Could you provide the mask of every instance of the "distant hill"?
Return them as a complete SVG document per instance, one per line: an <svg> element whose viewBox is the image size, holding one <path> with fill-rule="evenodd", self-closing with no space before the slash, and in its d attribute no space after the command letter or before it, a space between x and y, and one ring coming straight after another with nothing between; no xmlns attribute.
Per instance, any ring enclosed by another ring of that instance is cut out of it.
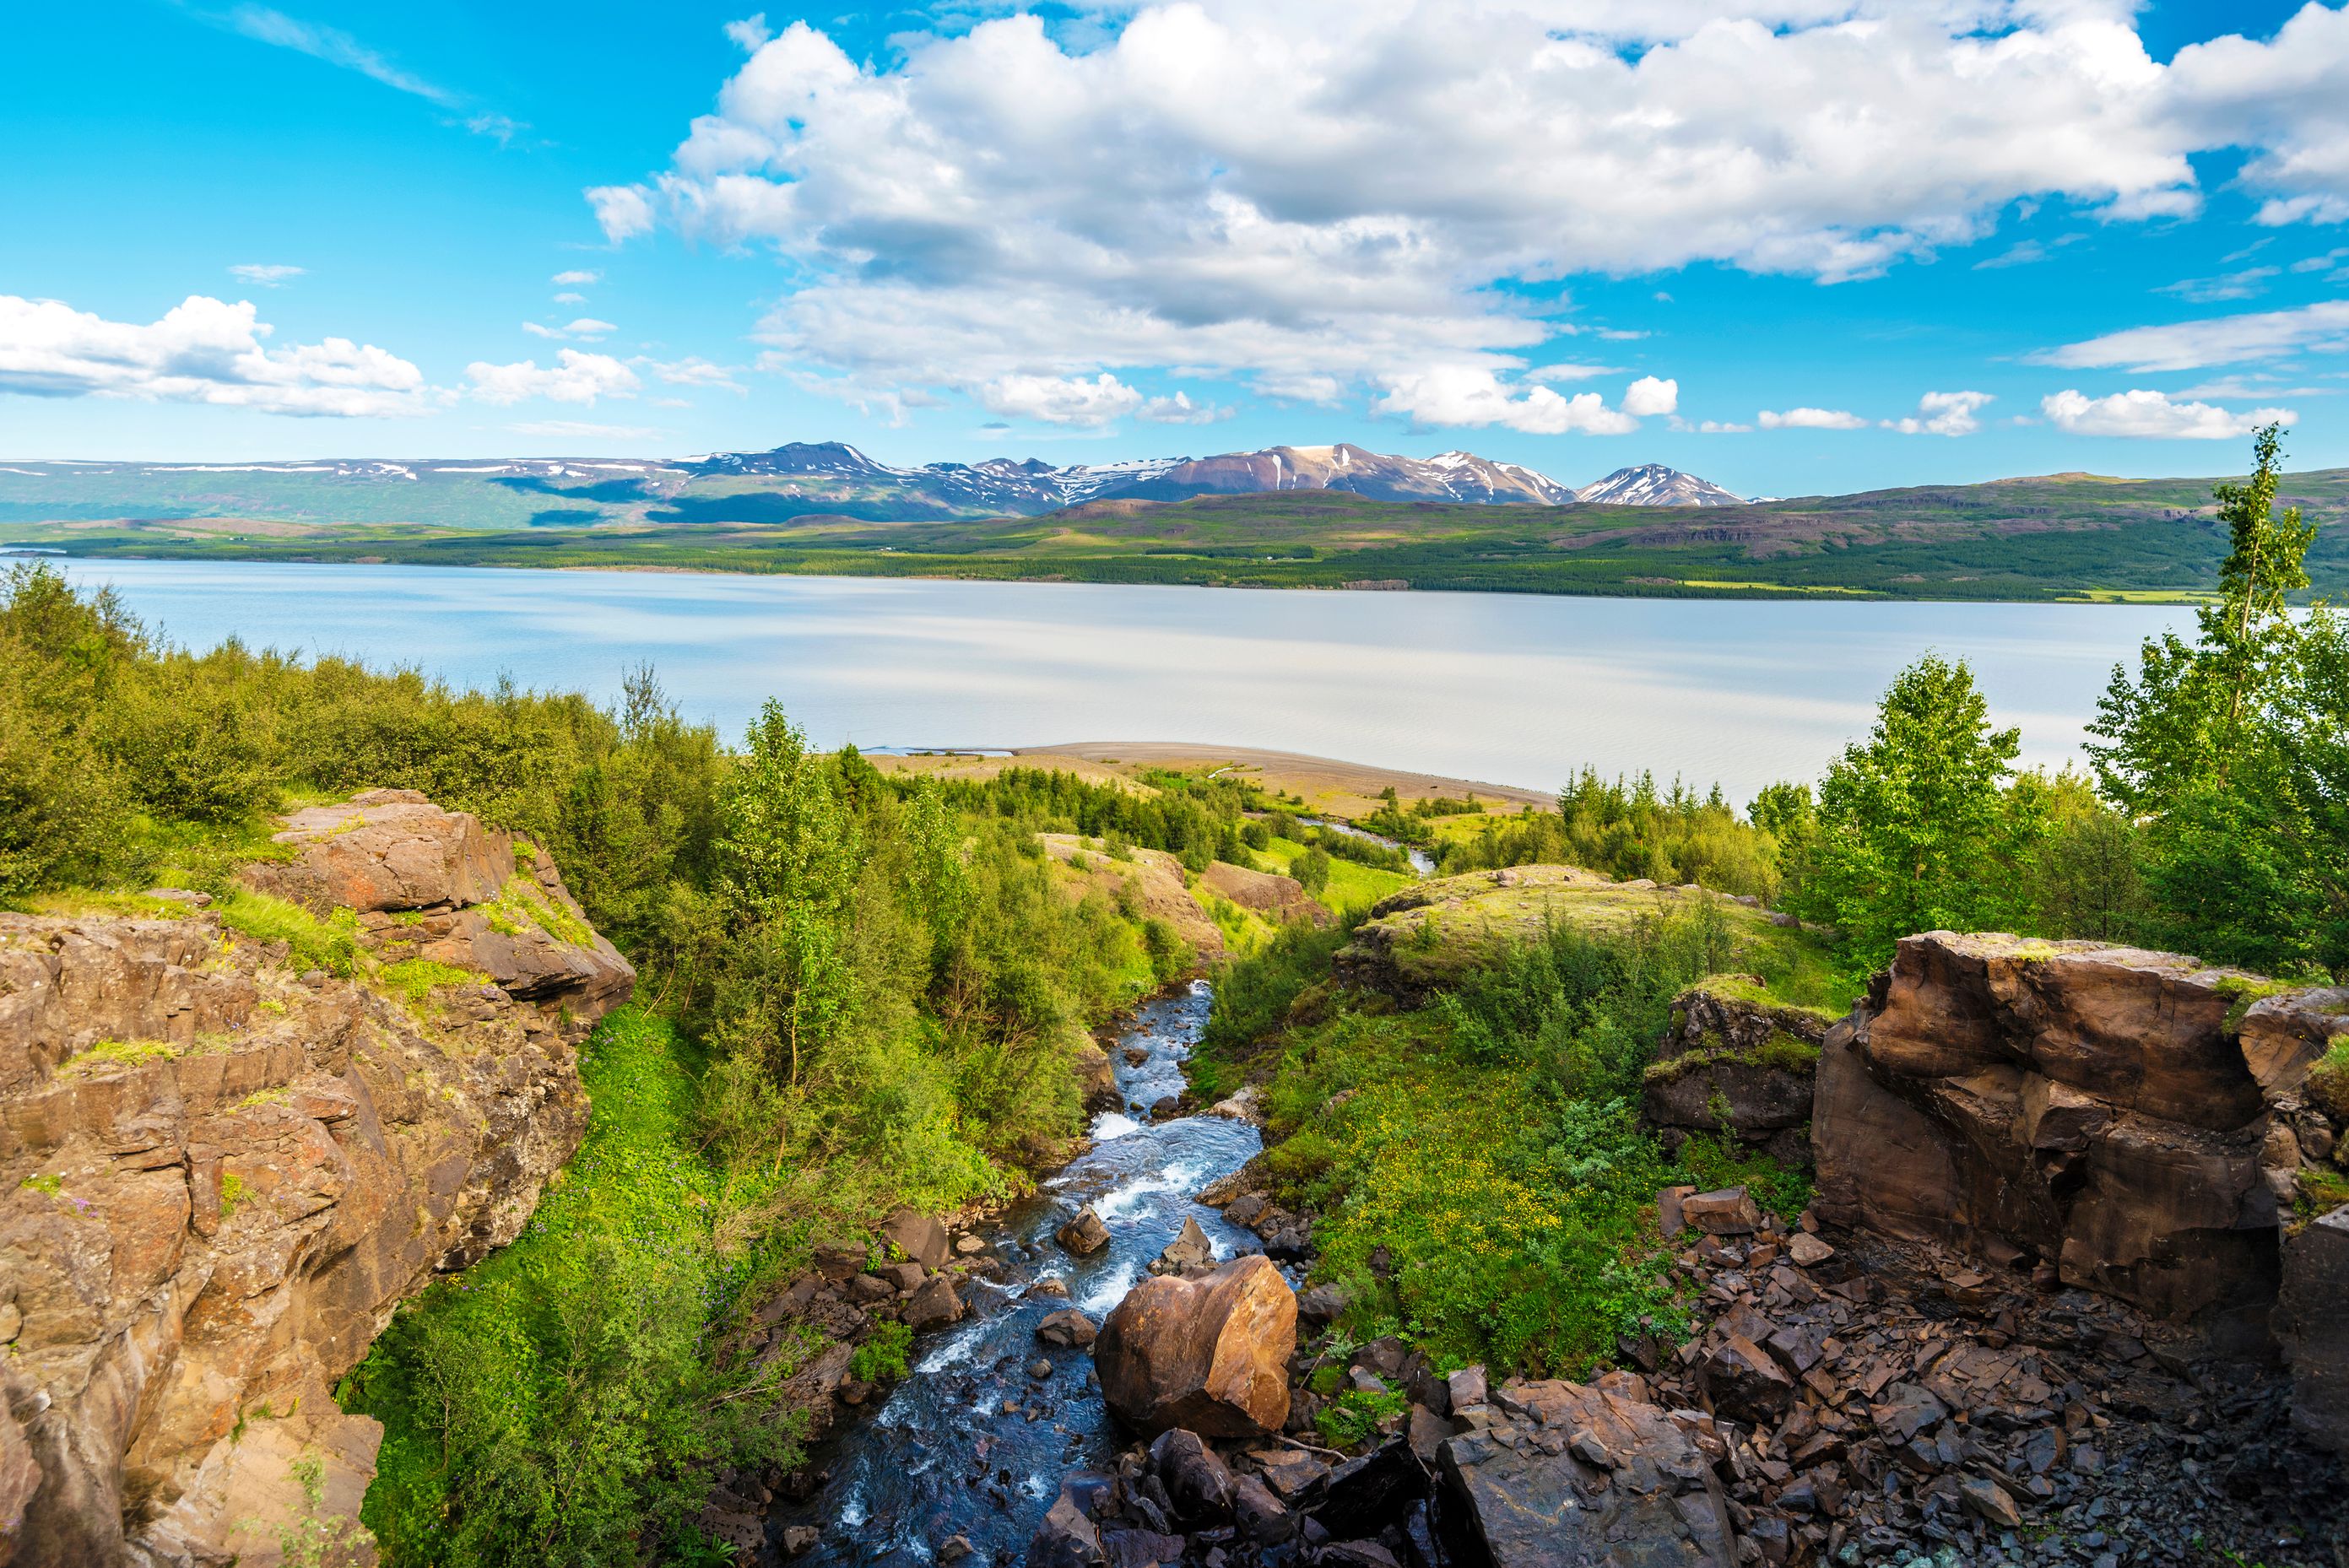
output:
<svg viewBox="0 0 2349 1568"><path fill-rule="evenodd" d="M1744 504L1744 499L1713 483L1659 464L1645 464L1618 469L1604 479L1574 491L1574 499L1587 503L1651 506L1731 506Z"/></svg>
<svg viewBox="0 0 2349 1568"><path fill-rule="evenodd" d="M2127 480L2069 474L1751 502L1658 464L1623 470L1576 494L1533 470L1457 453L1418 460L1336 444L1125 464L1056 466L1030 459L894 468L839 442L677 461L574 459L217 464L0 462L0 543L90 555L565 565L1329 587L1368 585L1557 593L1690 595L1823 593L1971 600L2185 596L2211 590L2227 542L2206 479ZM2280 502L2302 506L2320 527L2309 566L2319 593L2349 591L2349 469L2284 475Z"/></svg>

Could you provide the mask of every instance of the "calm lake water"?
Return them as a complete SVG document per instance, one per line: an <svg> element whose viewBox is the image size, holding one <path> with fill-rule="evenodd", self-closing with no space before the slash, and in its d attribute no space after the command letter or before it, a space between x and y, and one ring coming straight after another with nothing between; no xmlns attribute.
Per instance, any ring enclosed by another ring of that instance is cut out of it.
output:
<svg viewBox="0 0 2349 1568"><path fill-rule="evenodd" d="M608 700L631 665L649 662L681 710L735 736L770 695L822 746L1003 747L1092 740L1176 740L1275 748L1541 789L1554 788L1581 765L1723 784L1737 801L1774 778L1815 778L1845 741L1866 733L1877 696L1897 670L1928 648L1971 660L1999 723L2022 727L2027 761L2055 764L2073 757L2112 665L2167 625L2190 626L2187 608L1580 599L1529 595L1283 591L478 569L104 561L67 563L78 582L113 583L135 613L182 645L206 647L233 634L254 645L417 665L454 684L581 689Z"/></svg>

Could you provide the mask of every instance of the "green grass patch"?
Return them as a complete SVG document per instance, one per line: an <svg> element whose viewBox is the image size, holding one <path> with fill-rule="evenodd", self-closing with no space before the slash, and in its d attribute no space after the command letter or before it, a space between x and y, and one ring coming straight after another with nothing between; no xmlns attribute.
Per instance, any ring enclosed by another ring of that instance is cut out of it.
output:
<svg viewBox="0 0 2349 1568"><path fill-rule="evenodd" d="M2223 975L2214 983L2213 989L2220 995L2230 999L2230 1005L2222 1022L2222 1031L2230 1036L2238 1031L2251 1007L2259 1001L2302 988L2293 982L2246 975Z"/></svg>
<svg viewBox="0 0 2349 1568"><path fill-rule="evenodd" d="M229 1171L222 1175L219 1205L219 1213L222 1219L232 1217L236 1211L252 1194L247 1183L236 1172Z"/></svg>
<svg viewBox="0 0 2349 1568"><path fill-rule="evenodd" d="M591 946L595 934L584 919L546 892L530 877L519 872L509 878L496 898L478 907L493 930L512 937L534 929L563 944Z"/></svg>
<svg viewBox="0 0 2349 1568"><path fill-rule="evenodd" d="M446 986L482 985L489 976L467 969L432 960L409 959L383 966L375 978L389 989L413 1011L420 1010L432 992Z"/></svg>
<svg viewBox="0 0 2349 1568"><path fill-rule="evenodd" d="M1315 1416L1315 1426L1325 1441L1334 1448L1349 1449L1369 1442L1378 1435L1383 1423L1391 1423L1407 1412L1410 1401L1403 1392L1390 1389L1371 1390L1347 1388Z"/></svg>
<svg viewBox="0 0 2349 1568"><path fill-rule="evenodd" d="M866 1339L858 1345L851 1359L850 1375L860 1381L869 1382L897 1379L906 1376L912 1339L911 1327L901 1322L885 1321L875 1325Z"/></svg>
<svg viewBox="0 0 2349 1568"><path fill-rule="evenodd" d="M297 970L317 969L346 979L357 974L362 959L359 922L353 910L338 907L324 919L291 901L239 887L219 899L214 905L225 926L251 939L262 943L283 942L289 949L288 964Z"/></svg>
<svg viewBox="0 0 2349 1568"><path fill-rule="evenodd" d="M692 1063L667 1023L632 1007L607 1016L582 1055L581 1069L594 1109L585 1141L516 1243L402 1308L346 1386L343 1405L382 1419L387 1433L362 1517L398 1564L507 1564L523 1542L541 1562L636 1562L703 1500L708 1465L790 1461L799 1429L762 1392L794 1369L789 1356L760 1372L716 1365L709 1343L761 1261L756 1250L721 1248L722 1180L697 1146Z"/></svg>
<svg viewBox="0 0 2349 1568"><path fill-rule="evenodd" d="M133 1067L152 1061L175 1059L187 1053L189 1048L175 1042L156 1039L125 1040L103 1038L60 1067L57 1077L92 1077L113 1068Z"/></svg>
<svg viewBox="0 0 2349 1568"><path fill-rule="evenodd" d="M2324 1053L2312 1068L2305 1082L2308 1094L2335 1118L2349 1117L2349 1033L2331 1037Z"/></svg>

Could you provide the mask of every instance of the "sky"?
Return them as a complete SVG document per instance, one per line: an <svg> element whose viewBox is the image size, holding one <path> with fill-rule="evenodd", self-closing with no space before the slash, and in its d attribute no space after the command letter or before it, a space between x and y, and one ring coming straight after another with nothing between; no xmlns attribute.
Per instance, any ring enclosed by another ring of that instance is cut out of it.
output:
<svg viewBox="0 0 2349 1568"><path fill-rule="evenodd" d="M233 461L315 457L673 456L841 438L890 463L1029 456L1063 464L1338 441L1416 456L1463 449L1581 483L1633 462L1663 461L1746 494L1807 494L2053 471L2203 476L2240 470L2256 425L2282 419L2293 468L2349 467L2349 3L2129 4L2112 0L1207 0L1082 6L743 11L740 5L120 2L21 8L0 61L0 458Z"/></svg>

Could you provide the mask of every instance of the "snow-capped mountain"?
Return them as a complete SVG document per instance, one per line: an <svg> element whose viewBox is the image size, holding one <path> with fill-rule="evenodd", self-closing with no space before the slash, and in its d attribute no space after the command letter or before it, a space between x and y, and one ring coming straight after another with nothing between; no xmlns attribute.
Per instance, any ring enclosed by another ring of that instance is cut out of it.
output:
<svg viewBox="0 0 2349 1568"><path fill-rule="evenodd" d="M1350 444L1277 447L1251 452L1055 467L1037 459L994 459L978 464L936 463L907 469L880 463L844 442L791 443L765 452L715 454L687 465L698 473L789 480L803 478L812 488L853 490L868 500L895 493L910 504L957 511L980 508L1023 513L1112 498L1168 501L1206 495L1330 489L1376 499L1487 503L1563 504L1574 499L1571 490L1531 469L1455 450L1423 459L1378 454Z"/></svg>
<svg viewBox="0 0 2349 1568"><path fill-rule="evenodd" d="M1644 464L1619 469L1603 479L1573 492L1574 499L1587 503L1648 506L1720 506L1744 504L1744 499L1708 481L1659 464Z"/></svg>

